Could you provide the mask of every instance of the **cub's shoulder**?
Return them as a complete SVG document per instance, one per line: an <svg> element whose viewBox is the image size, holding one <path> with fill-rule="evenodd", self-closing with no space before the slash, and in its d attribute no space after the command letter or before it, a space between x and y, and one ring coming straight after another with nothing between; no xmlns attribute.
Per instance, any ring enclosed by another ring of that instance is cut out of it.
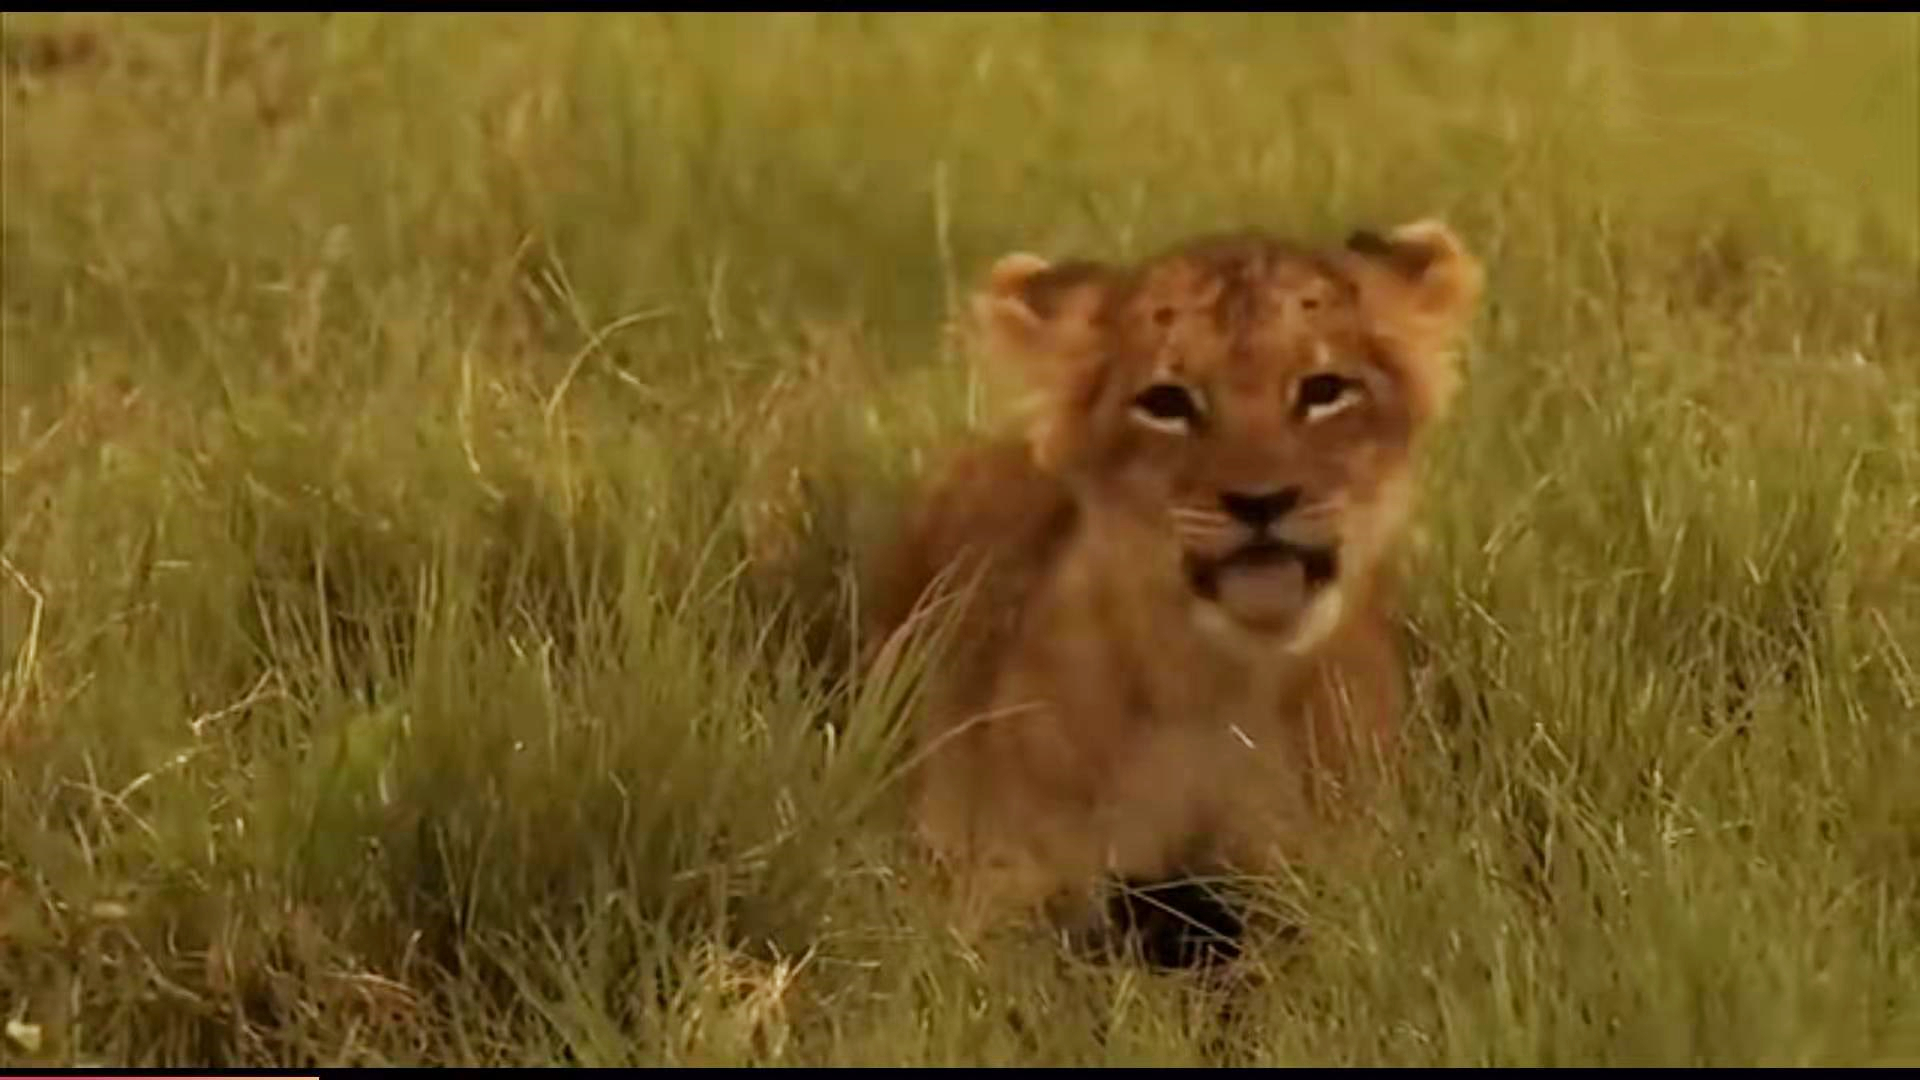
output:
<svg viewBox="0 0 1920 1080"><path fill-rule="evenodd" d="M870 629L882 639L896 631L944 578L961 586L970 572L985 570L975 595L997 609L1019 604L1024 590L1051 565L1054 555L1077 526L1075 506L1060 481L1035 463L1027 442L1016 436L972 440L952 451L936 474L923 485L905 523L880 557Z"/></svg>

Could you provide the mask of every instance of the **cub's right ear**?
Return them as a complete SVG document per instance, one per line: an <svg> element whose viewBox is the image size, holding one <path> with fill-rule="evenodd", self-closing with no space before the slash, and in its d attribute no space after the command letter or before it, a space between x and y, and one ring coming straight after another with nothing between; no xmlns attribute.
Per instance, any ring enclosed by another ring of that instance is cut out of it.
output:
<svg viewBox="0 0 1920 1080"><path fill-rule="evenodd" d="M1088 262L1072 262L1057 265L1031 253L1017 252L1000 257L988 272L983 289L974 297L974 315L992 352L1021 370L1026 378L1045 386L1064 374L1094 335L1094 321L1102 300L1106 274L1104 267Z"/></svg>
<svg viewBox="0 0 1920 1080"><path fill-rule="evenodd" d="M1027 390L1016 408L1025 415L1028 439L1039 464L1055 469L1072 459L1083 434L1093 392L1099 385L1104 353L1101 347L1100 316L1113 274L1102 265L1089 262L1051 263L1033 254L1017 253L1001 257L989 271L983 288L974 297L975 315L990 355L1015 374Z"/></svg>
<svg viewBox="0 0 1920 1080"><path fill-rule="evenodd" d="M1018 352L1038 342L1044 329L1043 320L1027 297L1027 287L1033 280L1051 269L1051 264L1040 256L1025 252L1015 252L1001 257L989 270L984 289L975 299L976 316L996 352Z"/></svg>

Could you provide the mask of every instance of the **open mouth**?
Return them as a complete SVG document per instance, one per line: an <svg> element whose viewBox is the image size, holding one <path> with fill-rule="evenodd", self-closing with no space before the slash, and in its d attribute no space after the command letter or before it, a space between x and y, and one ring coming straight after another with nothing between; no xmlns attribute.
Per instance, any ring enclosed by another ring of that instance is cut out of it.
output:
<svg viewBox="0 0 1920 1080"><path fill-rule="evenodd" d="M1205 560L1189 555L1185 566L1194 592L1207 600L1220 599L1223 577L1243 569L1258 571L1298 566L1304 586L1309 590L1318 589L1337 575L1337 554L1331 549L1302 547L1273 540L1264 540L1246 545L1219 559Z"/></svg>
<svg viewBox="0 0 1920 1080"><path fill-rule="evenodd" d="M1294 621L1318 592L1336 578L1339 569L1336 549L1305 547L1269 539L1248 544L1218 559L1204 559L1188 554L1185 567L1190 587L1197 597L1219 605L1245 623L1275 627Z"/></svg>

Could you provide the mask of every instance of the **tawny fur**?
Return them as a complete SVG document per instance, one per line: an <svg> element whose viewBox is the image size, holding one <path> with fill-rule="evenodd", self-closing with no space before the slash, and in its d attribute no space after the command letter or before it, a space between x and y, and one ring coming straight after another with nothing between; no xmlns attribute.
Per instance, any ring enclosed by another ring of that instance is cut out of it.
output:
<svg viewBox="0 0 1920 1080"><path fill-rule="evenodd" d="M1255 234L1201 239L1129 268L1010 255L995 265L975 305L988 351L1023 379L1033 395L1023 429L963 450L932 485L892 551L871 631L886 641L945 594L963 604L931 678L919 728L918 829L957 881L971 921L1043 909L1075 922L1091 916L1102 882L1219 872L1268 873L1324 849L1339 805L1371 789L1390 760L1403 699L1389 555L1408 513L1418 437L1443 413L1459 379L1450 354L1479 297L1479 266L1446 227L1428 221L1317 252ZM1262 562L1244 547L1264 528L1270 555Z"/></svg>

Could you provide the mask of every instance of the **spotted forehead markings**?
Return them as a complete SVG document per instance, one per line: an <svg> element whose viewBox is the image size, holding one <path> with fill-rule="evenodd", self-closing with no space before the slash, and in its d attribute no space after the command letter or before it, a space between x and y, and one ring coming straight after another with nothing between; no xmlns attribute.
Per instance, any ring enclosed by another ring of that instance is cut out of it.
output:
<svg viewBox="0 0 1920 1080"><path fill-rule="evenodd" d="M1325 342L1309 336L1304 327L1284 325L1261 318L1235 326L1219 326L1207 320L1187 323L1160 338L1153 367L1156 378L1183 379L1211 374L1233 378L1237 383L1252 378L1259 382L1269 367L1267 359L1277 351L1297 354L1303 347L1310 349L1309 364L1320 368L1332 364L1330 348Z"/></svg>
<svg viewBox="0 0 1920 1080"><path fill-rule="evenodd" d="M1309 257L1275 251L1259 250L1199 254L1175 259L1154 268L1145 276L1143 295L1154 321L1165 326L1167 313L1182 314L1212 313L1218 325L1260 316L1285 307L1285 301L1296 298L1317 303L1332 299L1339 290L1328 269Z"/></svg>
<svg viewBox="0 0 1920 1080"><path fill-rule="evenodd" d="M1264 239L1240 237L1200 244L1145 267L1135 299L1159 341L1159 372L1188 375L1197 355L1212 365L1215 352L1228 366L1243 368L1249 332L1266 336L1276 332L1297 342L1308 331L1295 310L1341 304L1344 283L1337 270L1318 257ZM1312 366L1323 367L1332 363L1326 343L1315 340L1310 359ZM1309 302L1296 305L1288 302L1293 298Z"/></svg>

